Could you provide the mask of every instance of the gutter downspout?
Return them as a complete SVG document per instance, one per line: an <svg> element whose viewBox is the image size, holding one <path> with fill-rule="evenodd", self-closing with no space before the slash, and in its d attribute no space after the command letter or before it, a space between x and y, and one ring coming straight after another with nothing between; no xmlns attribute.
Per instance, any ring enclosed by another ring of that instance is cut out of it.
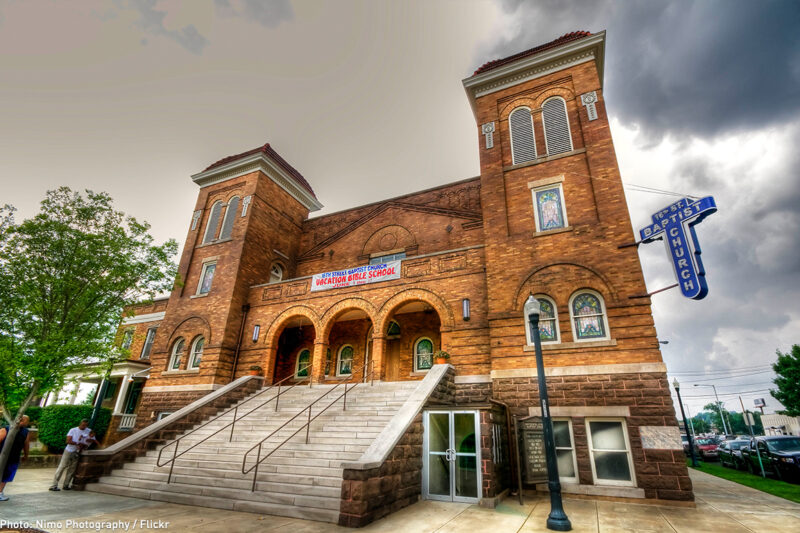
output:
<svg viewBox="0 0 800 533"><path fill-rule="evenodd" d="M245 324L250 307L249 303L242 306L242 314L243 312L236 348L233 363L229 380L233 381L237 365L244 331Z"/></svg>

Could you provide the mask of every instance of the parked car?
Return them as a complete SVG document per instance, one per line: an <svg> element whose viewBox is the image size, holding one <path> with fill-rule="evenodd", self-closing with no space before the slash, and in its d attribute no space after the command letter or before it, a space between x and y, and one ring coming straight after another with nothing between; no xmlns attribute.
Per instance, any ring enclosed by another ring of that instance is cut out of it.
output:
<svg viewBox="0 0 800 533"><path fill-rule="evenodd" d="M742 457L746 464L748 471L753 474L760 474L759 459L756 448L760 454L765 473L773 474L777 479L790 480L800 480L800 437L792 436L761 436L751 439L747 447L742 449Z"/></svg>
<svg viewBox="0 0 800 533"><path fill-rule="evenodd" d="M743 439L742 439L724 441L718 448L718 455L722 466L730 466L743 471L746 467L745 461L742 456L742 447L747 446L750 441Z"/></svg>
<svg viewBox="0 0 800 533"><path fill-rule="evenodd" d="M687 435L685 434L681 434L681 438L684 452L687 456L690 455L689 450L689 440Z"/></svg>
<svg viewBox="0 0 800 533"><path fill-rule="evenodd" d="M712 439L706 438L694 439L695 447L695 454L703 460L718 459L718 444Z"/></svg>

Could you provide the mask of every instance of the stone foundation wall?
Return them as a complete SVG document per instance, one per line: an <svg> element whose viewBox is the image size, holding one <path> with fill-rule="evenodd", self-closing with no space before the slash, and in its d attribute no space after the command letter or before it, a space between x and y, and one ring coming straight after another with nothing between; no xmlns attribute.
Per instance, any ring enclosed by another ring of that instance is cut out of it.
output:
<svg viewBox="0 0 800 533"><path fill-rule="evenodd" d="M173 412L178 410L206 395L212 392L212 390L196 391L178 391L148 392L147 387L144 387L137 412L137 420L134 428L134 432L138 431L148 426L157 421L157 417L160 412L168 411Z"/></svg>
<svg viewBox="0 0 800 533"><path fill-rule="evenodd" d="M590 417L624 419L627 429L637 488L643 489L646 498L690 501L694 498L683 451L668 449L644 449L639 430L640 426L677 427L666 373L628 373L620 374L547 376L547 380L552 416L556 418L570 418L572 422L575 449L580 484L594 485L586 427L587 411L594 410ZM531 408L539 408L538 384L536 376L493 380L494 397L508 403L514 416L528 416ZM628 416L604 415L604 408L628 409ZM575 408L575 415L560 415L558 408Z"/></svg>
<svg viewBox="0 0 800 533"><path fill-rule="evenodd" d="M491 409L480 411L481 453L482 497L487 500L488 505L491 506L495 503L494 499L498 497L504 490L510 487L511 479L511 470L505 410L501 406L493 405ZM493 426L498 425L500 439L498 448L500 452L499 462L495 462L493 454L494 439Z"/></svg>
<svg viewBox="0 0 800 533"><path fill-rule="evenodd" d="M456 383L455 400L456 404L486 403L492 396L492 382L487 382L485 383Z"/></svg>
<svg viewBox="0 0 800 533"><path fill-rule="evenodd" d="M423 436L422 415L419 414L381 467L365 470L345 469L343 473L342 498L340 510L339 525L350 527L361 527L418 501L421 495L422 473L422 442Z"/></svg>

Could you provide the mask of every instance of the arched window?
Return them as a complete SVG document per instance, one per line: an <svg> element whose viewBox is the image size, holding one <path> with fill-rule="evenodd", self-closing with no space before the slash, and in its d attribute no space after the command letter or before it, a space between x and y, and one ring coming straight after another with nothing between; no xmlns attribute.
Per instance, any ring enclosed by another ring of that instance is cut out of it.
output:
<svg viewBox="0 0 800 533"><path fill-rule="evenodd" d="M400 338L401 334L401 329L399 323L392 319L389 324L387 331L387 339L395 339Z"/></svg>
<svg viewBox="0 0 800 533"><path fill-rule="evenodd" d="M511 143L512 157L512 164L517 164L532 161L536 159L536 149L532 116L529 107L519 107L512 111L509 117L509 127Z"/></svg>
<svg viewBox="0 0 800 533"><path fill-rule="evenodd" d="M190 368L199 368L202 358L203 351L204 345L204 337L200 336L194 340L192 345L191 352L191 361Z"/></svg>
<svg viewBox="0 0 800 533"><path fill-rule="evenodd" d="M180 339L176 340L173 346L172 353L169 365L168 370L176 370L180 369L182 359L185 346L185 342L183 338L178 338Z"/></svg>
<svg viewBox="0 0 800 533"><path fill-rule="evenodd" d="M239 202L239 197L234 195L228 202L219 238L222 239L227 239L231 237L233 226L238 208Z"/></svg>
<svg viewBox="0 0 800 533"><path fill-rule="evenodd" d="M433 365L433 354L434 348L433 341L428 338L424 337L417 340L414 345L414 371L428 371Z"/></svg>
<svg viewBox="0 0 800 533"><path fill-rule="evenodd" d="M306 377L310 374L310 369L311 353L309 349L304 349L299 352L297 357L296 366L295 377L300 378Z"/></svg>
<svg viewBox="0 0 800 533"><path fill-rule="evenodd" d="M270 270L270 274L269 283L276 283L282 281L283 277L283 269L281 265L276 263L271 266Z"/></svg>
<svg viewBox="0 0 800 533"><path fill-rule="evenodd" d="M217 201L212 206L203 240L203 244L209 243L215 239L223 202Z"/></svg>
<svg viewBox="0 0 800 533"><path fill-rule="evenodd" d="M570 300L570 313L572 321L573 336L575 341L587 341L608 339L608 327L606 313L603 300L599 293L589 290L583 290L575 293Z"/></svg>
<svg viewBox="0 0 800 533"><path fill-rule="evenodd" d="M553 97L544 102L542 109L542 116L546 145L547 155L552 155L572 151L573 149L569 124L566 108L566 104L563 98L559 97Z"/></svg>
<svg viewBox="0 0 800 533"><path fill-rule="evenodd" d="M352 371L352 366L354 355L354 348L350 345L345 345L340 348L337 360L337 370L336 375L339 376L351 375Z"/></svg>
<svg viewBox="0 0 800 533"><path fill-rule="evenodd" d="M534 296L539 302L541 310L539 321L539 331L542 344L549 343L559 343L559 331L557 309L553 300L547 296L541 295ZM528 317L524 317L527 342L530 346L534 345L530 324Z"/></svg>

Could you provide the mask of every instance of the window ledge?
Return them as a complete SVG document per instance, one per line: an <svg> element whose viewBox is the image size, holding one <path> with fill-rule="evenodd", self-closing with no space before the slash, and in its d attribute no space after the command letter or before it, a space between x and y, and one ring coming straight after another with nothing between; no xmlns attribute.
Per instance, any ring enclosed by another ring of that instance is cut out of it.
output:
<svg viewBox="0 0 800 533"><path fill-rule="evenodd" d="M198 245L196 248L202 248L212 246L218 244L229 242L230 242L234 239L232 238L228 238L224 239L220 239Z"/></svg>
<svg viewBox="0 0 800 533"><path fill-rule="evenodd" d="M170 370L162 372L162 376L178 375L191 374L195 374L199 373L199 368L192 369L186 369Z"/></svg>
<svg viewBox="0 0 800 533"><path fill-rule="evenodd" d="M608 339L610 340L591 341L552 343L542 344L542 351L557 350L563 350L581 348L604 347L610 347L617 346L617 342L616 339ZM535 352L535 346L526 345L522 347L524 352Z"/></svg>
<svg viewBox="0 0 800 533"><path fill-rule="evenodd" d="M532 166L555 160L587 152L585 148L581 148L572 151L549 156L538 157L536 160L518 164L504 167L503 172Z"/></svg>
<svg viewBox="0 0 800 533"><path fill-rule="evenodd" d="M534 238L539 237L555 234L575 231L573 226L566 226L566 227L534 232L533 235Z"/></svg>
<svg viewBox="0 0 800 533"><path fill-rule="evenodd" d="M191 299L207 297L209 294L210 293L206 293L202 294L199 294L191 295L190 298Z"/></svg>

